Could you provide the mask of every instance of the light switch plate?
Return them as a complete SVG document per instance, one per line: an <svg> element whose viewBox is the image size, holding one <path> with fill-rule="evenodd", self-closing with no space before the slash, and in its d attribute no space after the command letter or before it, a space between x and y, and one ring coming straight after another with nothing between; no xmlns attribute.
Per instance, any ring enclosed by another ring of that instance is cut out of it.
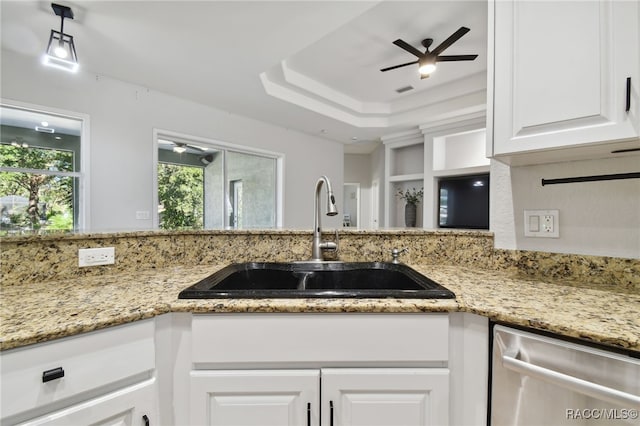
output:
<svg viewBox="0 0 640 426"><path fill-rule="evenodd" d="M524 233L525 237L552 238L559 238L559 210L524 210Z"/></svg>

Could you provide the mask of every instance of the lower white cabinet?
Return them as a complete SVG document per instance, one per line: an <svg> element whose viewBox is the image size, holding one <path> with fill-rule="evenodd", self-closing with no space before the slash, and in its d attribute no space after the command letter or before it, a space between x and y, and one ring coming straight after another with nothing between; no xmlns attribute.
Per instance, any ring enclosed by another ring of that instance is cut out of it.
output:
<svg viewBox="0 0 640 426"><path fill-rule="evenodd" d="M284 426L318 425L320 370L233 370L191 372L190 425L201 425L231 426L236 425Z"/></svg>
<svg viewBox="0 0 640 426"><path fill-rule="evenodd" d="M420 426L448 424L449 372L447 368L328 368L322 369L288 370L195 370L191 372L191 425L238 426L283 426L287 425L328 426Z"/></svg>
<svg viewBox="0 0 640 426"><path fill-rule="evenodd" d="M394 314L209 314L173 313L120 326L0 352L0 426L27 425L103 425L137 426L158 425L282 426L287 425L330 426L481 425L486 417L487 352L487 318L464 313Z"/></svg>
<svg viewBox="0 0 640 426"><path fill-rule="evenodd" d="M445 368L392 368L382 369L355 368L351 369L322 369L321 422L322 426L413 426L444 425L448 424L449 397L449 370Z"/></svg>
<svg viewBox="0 0 640 426"><path fill-rule="evenodd" d="M160 424L154 414L156 410L155 397L156 399L155 379L150 379L144 382L71 406L19 424L21 426L38 426L42 425L53 426L87 425L98 426L148 426Z"/></svg>
<svg viewBox="0 0 640 426"><path fill-rule="evenodd" d="M175 422L193 425L256 426L271 425L342 426L405 426L448 425L450 416L450 341L449 337L450 319L448 313L410 314L201 314L193 315L190 326L189 383L174 395L189 394L187 419L178 415Z"/></svg>
<svg viewBox="0 0 640 426"><path fill-rule="evenodd" d="M150 319L115 327L1 352L0 356L1 382L0 426L14 425L145 425L144 417L157 420L157 386L155 376L154 320Z"/></svg>

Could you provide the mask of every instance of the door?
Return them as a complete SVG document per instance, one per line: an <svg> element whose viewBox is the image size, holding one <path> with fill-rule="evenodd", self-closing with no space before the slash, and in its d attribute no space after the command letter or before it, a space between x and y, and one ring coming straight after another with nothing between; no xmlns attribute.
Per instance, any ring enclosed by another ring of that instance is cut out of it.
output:
<svg viewBox="0 0 640 426"><path fill-rule="evenodd" d="M322 369L322 426L411 426L448 425L449 371L443 368L401 368L379 369L357 368L359 369Z"/></svg>
<svg viewBox="0 0 640 426"><path fill-rule="evenodd" d="M609 0L560 2L517 1L495 1L493 104L493 154L496 155L636 138L640 131L638 88L640 84L639 56L640 46L638 2ZM631 85L627 87L627 79L631 79Z"/></svg>
<svg viewBox="0 0 640 426"><path fill-rule="evenodd" d="M191 371L191 414L190 425L240 426L279 426L296 425L317 426L319 417L319 391L320 387L318 370L223 370L219 371Z"/></svg>
<svg viewBox="0 0 640 426"><path fill-rule="evenodd" d="M87 401L19 424L19 426L58 426L81 425L104 426L145 426L162 424L158 418L155 400L155 379L150 379L146 381L97 398L91 399Z"/></svg>

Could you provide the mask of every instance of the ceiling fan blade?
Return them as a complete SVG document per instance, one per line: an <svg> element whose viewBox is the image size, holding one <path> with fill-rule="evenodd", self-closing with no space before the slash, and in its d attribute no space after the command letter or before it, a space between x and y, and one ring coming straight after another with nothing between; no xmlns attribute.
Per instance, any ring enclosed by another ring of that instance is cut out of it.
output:
<svg viewBox="0 0 640 426"><path fill-rule="evenodd" d="M206 152L208 150L205 148L203 148L199 146L189 144L185 145L189 148L196 150L198 150L202 152Z"/></svg>
<svg viewBox="0 0 640 426"><path fill-rule="evenodd" d="M459 61L469 61L474 60L476 59L478 55L450 55L446 56L440 56L436 57L436 61L438 62Z"/></svg>
<svg viewBox="0 0 640 426"><path fill-rule="evenodd" d="M379 71L384 72L398 68L414 64L416 64L420 61L414 61L412 62L406 63L389 67L381 69L381 70Z"/></svg>
<svg viewBox="0 0 640 426"><path fill-rule="evenodd" d="M461 27L457 31L435 48L431 51L432 54L437 55L454 43L468 32L471 30L466 27Z"/></svg>
<svg viewBox="0 0 640 426"><path fill-rule="evenodd" d="M420 74L420 78L421 80L424 79L429 78L429 74Z"/></svg>
<svg viewBox="0 0 640 426"><path fill-rule="evenodd" d="M400 39L398 39L393 42L393 44L416 56L419 58L423 58L424 57L424 53L404 41Z"/></svg>

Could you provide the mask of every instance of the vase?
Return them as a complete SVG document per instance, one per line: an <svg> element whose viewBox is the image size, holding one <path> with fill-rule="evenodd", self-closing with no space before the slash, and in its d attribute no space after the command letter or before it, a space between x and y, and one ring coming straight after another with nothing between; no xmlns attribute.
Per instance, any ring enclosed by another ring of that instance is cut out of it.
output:
<svg viewBox="0 0 640 426"><path fill-rule="evenodd" d="M412 203L407 203L405 206L405 223L406 227L415 227L416 225L417 211L417 205Z"/></svg>

